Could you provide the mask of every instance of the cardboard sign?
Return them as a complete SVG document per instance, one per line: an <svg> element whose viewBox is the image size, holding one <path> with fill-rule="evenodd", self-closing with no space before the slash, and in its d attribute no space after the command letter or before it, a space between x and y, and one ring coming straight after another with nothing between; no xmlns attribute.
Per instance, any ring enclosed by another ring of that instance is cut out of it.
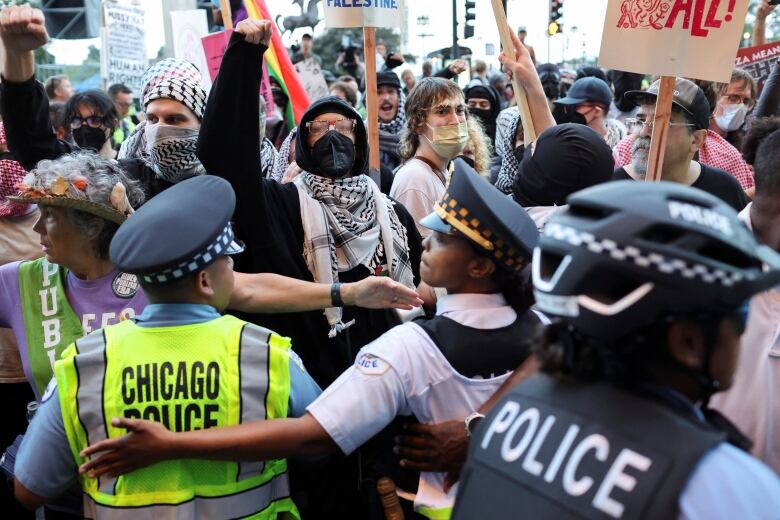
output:
<svg viewBox="0 0 780 520"><path fill-rule="evenodd" d="M377 27L394 28L403 28L404 0L325 0L324 9L326 27L331 28Z"/></svg>
<svg viewBox="0 0 780 520"><path fill-rule="evenodd" d="M645 74L656 74L664 76L679 76L721 82L729 82L748 7L748 0L609 0L605 21L599 64L603 67Z"/></svg>
<svg viewBox="0 0 780 520"><path fill-rule="evenodd" d="M328 95L328 89L326 81L321 72L321 68L319 64L315 59L310 57L304 60L297 62L294 66L300 80L309 97L312 101Z"/></svg>
<svg viewBox="0 0 780 520"><path fill-rule="evenodd" d="M170 11L173 40L174 57L185 60L196 66L201 73L203 80L204 87L209 90L212 82L210 76L201 39L209 34L205 9Z"/></svg>
<svg viewBox="0 0 780 520"><path fill-rule="evenodd" d="M759 46L740 49L737 54L736 66L745 69L754 79L761 88L772 70L780 56L780 41Z"/></svg>
<svg viewBox="0 0 780 520"><path fill-rule="evenodd" d="M140 93L142 76L148 65L146 54L144 22L145 8L130 2L104 1L103 6L103 26L101 30L102 47L101 58L101 73L107 86L117 83L123 83L133 91L136 98Z"/></svg>

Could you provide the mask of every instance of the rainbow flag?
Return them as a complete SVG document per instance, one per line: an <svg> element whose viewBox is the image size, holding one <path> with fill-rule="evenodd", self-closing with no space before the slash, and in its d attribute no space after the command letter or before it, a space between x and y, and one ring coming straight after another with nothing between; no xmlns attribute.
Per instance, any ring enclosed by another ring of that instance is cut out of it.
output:
<svg viewBox="0 0 780 520"><path fill-rule="evenodd" d="M297 73L283 44L277 27L272 18L264 0L245 0L245 5L249 18L256 19L266 19L272 21L273 31L272 38L268 49L265 54L264 61L269 75L276 80L287 95L289 100L286 116L289 127L292 128L296 126L311 102L297 75Z"/></svg>

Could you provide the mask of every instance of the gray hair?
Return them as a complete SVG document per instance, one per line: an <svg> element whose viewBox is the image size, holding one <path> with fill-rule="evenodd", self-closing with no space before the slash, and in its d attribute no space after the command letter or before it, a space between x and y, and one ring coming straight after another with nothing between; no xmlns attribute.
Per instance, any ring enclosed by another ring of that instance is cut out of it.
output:
<svg viewBox="0 0 780 520"><path fill-rule="evenodd" d="M106 159L93 152L81 151L62 156L54 160L42 160L25 178L24 183L31 187L49 189L59 176L72 185L77 180L86 179L87 188L83 191L70 188L69 195L109 207L113 207L110 200L111 193L116 183L122 183L125 188L128 200L133 208L139 207L146 199L139 181L130 178L116 161ZM85 211L68 208L68 212L76 226L86 235L96 235L96 255L103 258L108 256L108 249L111 239L118 228L116 224Z"/></svg>

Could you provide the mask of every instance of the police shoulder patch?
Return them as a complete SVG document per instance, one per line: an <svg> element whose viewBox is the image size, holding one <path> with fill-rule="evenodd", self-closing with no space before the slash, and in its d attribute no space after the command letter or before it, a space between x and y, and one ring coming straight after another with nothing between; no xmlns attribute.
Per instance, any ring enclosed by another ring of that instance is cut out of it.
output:
<svg viewBox="0 0 780 520"><path fill-rule="evenodd" d="M132 274L119 272L115 277L112 283L112 289L115 295L120 298L127 299L134 297L137 292L139 287L139 283L136 276Z"/></svg>
<svg viewBox="0 0 780 520"><path fill-rule="evenodd" d="M356 368L361 372L368 375L382 375L390 369L390 364L383 360L369 353L361 353L357 358L355 364Z"/></svg>
<svg viewBox="0 0 780 520"><path fill-rule="evenodd" d="M43 394L41 399L41 403L46 402L52 396L54 392L57 388L57 382L55 377L52 377L45 390Z"/></svg>

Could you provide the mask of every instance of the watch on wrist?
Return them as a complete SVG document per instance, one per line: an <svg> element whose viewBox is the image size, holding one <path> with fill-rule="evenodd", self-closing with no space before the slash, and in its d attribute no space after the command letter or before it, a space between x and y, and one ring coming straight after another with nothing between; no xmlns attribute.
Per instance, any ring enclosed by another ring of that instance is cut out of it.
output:
<svg viewBox="0 0 780 520"><path fill-rule="evenodd" d="M466 432L468 437L471 437L474 430L479 422L486 416L478 412L474 412L467 416L464 422Z"/></svg>

